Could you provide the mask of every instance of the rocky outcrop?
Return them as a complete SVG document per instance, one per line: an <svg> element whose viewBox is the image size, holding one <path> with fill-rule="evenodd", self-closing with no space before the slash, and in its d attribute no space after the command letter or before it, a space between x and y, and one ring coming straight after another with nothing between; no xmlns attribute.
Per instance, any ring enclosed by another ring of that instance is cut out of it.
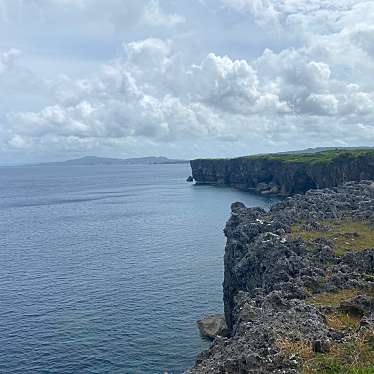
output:
<svg viewBox="0 0 374 374"><path fill-rule="evenodd" d="M374 182L363 181L359 183L350 182L333 189L315 190L286 199L267 212L259 208L247 208L241 203L233 203L232 214L225 228L227 240L224 261L224 303L226 320L231 333L229 338L217 337L209 350L200 354L190 374L236 374L259 373L295 374L300 373L337 373L372 372L374 368L374 248Z"/></svg>
<svg viewBox="0 0 374 374"><path fill-rule="evenodd" d="M219 336L228 336L229 332L226 324L224 315L212 315L197 321L198 327L200 332L202 336L208 338L213 339Z"/></svg>
<svg viewBox="0 0 374 374"><path fill-rule="evenodd" d="M193 177L197 184L208 184L225 185L247 190L255 190L263 194L275 194L288 195L305 192L310 189L333 187L337 186L347 181L358 181L366 179L374 179L374 156L372 152L357 154L339 153L327 161L321 156L321 161L301 156L299 161L294 158L280 157L244 157L232 159L199 159L190 161Z"/></svg>

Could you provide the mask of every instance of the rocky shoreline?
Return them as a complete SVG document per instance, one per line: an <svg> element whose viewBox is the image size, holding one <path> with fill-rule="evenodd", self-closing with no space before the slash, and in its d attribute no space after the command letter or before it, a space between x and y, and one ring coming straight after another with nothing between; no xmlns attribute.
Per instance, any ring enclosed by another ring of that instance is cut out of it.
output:
<svg viewBox="0 0 374 374"><path fill-rule="evenodd" d="M338 151L319 152L314 154L279 154L259 156L252 156L229 159L199 159L191 161L192 177L196 184L210 184L235 187L244 190L251 190L263 194L272 194L288 196L297 193L303 193L311 189L317 189L334 187L348 181L358 181L368 179L374 179L374 150Z"/></svg>
<svg viewBox="0 0 374 374"><path fill-rule="evenodd" d="M258 208L247 208L241 203L233 203L232 214L225 228L227 240L224 261L224 302L226 322L231 333L229 337L217 337L210 348L198 356L195 367L186 373L193 374L240 374L253 373L296 374L332 373L371 374L374 370L374 181L347 182L341 187L309 191L304 195L290 197L272 207L270 213Z"/></svg>

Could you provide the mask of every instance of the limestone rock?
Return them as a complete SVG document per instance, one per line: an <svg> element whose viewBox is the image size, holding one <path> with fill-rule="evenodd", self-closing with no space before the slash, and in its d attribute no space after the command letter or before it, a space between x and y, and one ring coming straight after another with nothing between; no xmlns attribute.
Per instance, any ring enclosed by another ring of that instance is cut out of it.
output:
<svg viewBox="0 0 374 374"><path fill-rule="evenodd" d="M357 181L374 179L374 157L372 153L356 157L352 155L339 155L330 162L295 162L263 157L254 158L248 157L243 157L231 159L197 159L190 162L193 177L197 184L225 185L247 190L255 190L262 194L272 194L291 195L297 193L303 193L311 189L336 187L348 180ZM369 184L367 190L374 190L373 184Z"/></svg>
<svg viewBox="0 0 374 374"><path fill-rule="evenodd" d="M269 184L268 184L264 182L260 182L262 183L258 183L256 187L256 191L259 193L260 193L270 190L270 188Z"/></svg>
<svg viewBox="0 0 374 374"><path fill-rule="evenodd" d="M202 336L207 337L213 339L218 336L226 336L228 333L227 326L225 320L224 315L213 315L205 318L201 320L197 321L198 327Z"/></svg>
<svg viewBox="0 0 374 374"><path fill-rule="evenodd" d="M354 250L339 256L334 250L334 244L324 237L329 231L330 221L363 220L374 223L374 190L371 181L347 182L343 186L321 190L312 190L303 195L295 195L273 206L269 213L259 208L247 208L241 203L233 203L231 216L224 230L227 240L224 259L224 282L223 286L225 318L230 334L228 338L216 338L210 348L199 356L195 366L188 374L207 374L220 373L297 374L301 372L299 357L291 348L298 345L312 354L329 354L330 348L354 338L358 331L374 331L374 301L372 293L374 286L374 248ZM351 325L335 327L328 324L328 315L340 316L342 312L352 316L359 330L354 331ZM301 238L290 235L295 224L303 226L306 233L320 231L322 237L308 242ZM332 298L332 305L325 302L326 295ZM212 326L217 330L217 320ZM344 295L336 300L337 295Z"/></svg>

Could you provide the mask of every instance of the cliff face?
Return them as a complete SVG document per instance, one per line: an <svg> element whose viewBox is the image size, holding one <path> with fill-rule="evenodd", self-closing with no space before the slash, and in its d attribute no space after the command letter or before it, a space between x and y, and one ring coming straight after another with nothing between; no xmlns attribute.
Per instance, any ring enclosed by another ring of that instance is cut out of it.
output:
<svg viewBox="0 0 374 374"><path fill-rule="evenodd" d="M190 370L189 374L220 374L273 373L281 374L314 373L370 373L374 371L374 183L367 181L347 183L343 186L331 189L315 190L289 198L274 206L270 212L257 208L247 208L241 203L232 204L232 214L225 228L227 242L225 253L224 301L226 321L232 333L230 338L216 338L210 349L199 356L194 369Z"/></svg>
<svg viewBox="0 0 374 374"><path fill-rule="evenodd" d="M374 179L374 154L355 156L342 153L328 162L321 162L285 161L281 159L261 157L245 157L233 159L199 159L191 161L192 175L197 184L210 184L225 185L245 189L256 189L260 192L287 195L305 192L310 189L332 187L337 186L347 181L356 181L368 179Z"/></svg>

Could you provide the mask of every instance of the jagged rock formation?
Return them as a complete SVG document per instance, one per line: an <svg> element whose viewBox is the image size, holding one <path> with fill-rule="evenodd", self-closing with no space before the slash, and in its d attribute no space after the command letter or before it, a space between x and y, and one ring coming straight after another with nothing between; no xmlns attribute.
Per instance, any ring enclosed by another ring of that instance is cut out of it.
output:
<svg viewBox="0 0 374 374"><path fill-rule="evenodd" d="M253 190L265 194L275 194L288 195L305 192L310 189L333 187L337 186L347 181L357 181L367 179L374 179L374 152L370 150L350 151L325 151L314 154L286 154L244 157L232 159L199 159L191 161L192 175L197 184L210 184L225 185L247 190Z"/></svg>
<svg viewBox="0 0 374 374"><path fill-rule="evenodd" d="M374 373L374 182L363 181L359 183L351 182L333 189L315 190L286 199L267 212L259 208L247 208L241 203L232 204L232 214L225 228L227 242L225 253L224 301L226 321L232 333L230 338L216 338L210 349L200 354L190 374L227 374L268 373L286 374L307 373Z"/></svg>

